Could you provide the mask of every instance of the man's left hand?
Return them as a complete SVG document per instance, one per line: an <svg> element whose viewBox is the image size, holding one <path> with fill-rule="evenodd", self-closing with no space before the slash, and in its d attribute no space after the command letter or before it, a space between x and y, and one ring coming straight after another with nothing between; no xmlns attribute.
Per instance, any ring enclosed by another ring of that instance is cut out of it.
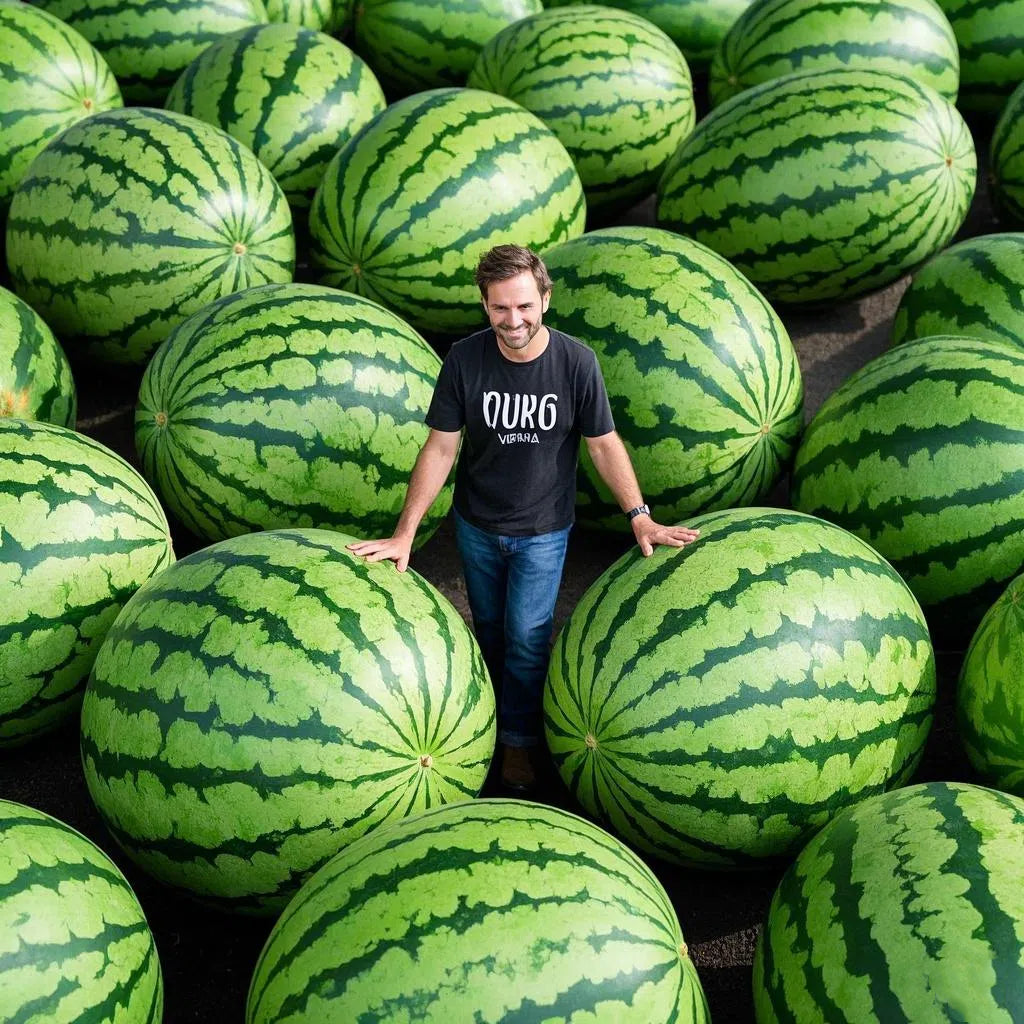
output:
<svg viewBox="0 0 1024 1024"><path fill-rule="evenodd" d="M648 516L641 515L632 520L632 528L642 554L646 557L651 555L655 546L659 544L674 547L682 547L698 539L700 531L684 526L665 526L656 522Z"/></svg>

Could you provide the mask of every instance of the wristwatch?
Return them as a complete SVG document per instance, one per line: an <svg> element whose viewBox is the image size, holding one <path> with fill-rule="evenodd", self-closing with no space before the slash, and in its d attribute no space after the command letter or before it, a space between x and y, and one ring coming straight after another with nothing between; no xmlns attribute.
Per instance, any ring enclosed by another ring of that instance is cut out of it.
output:
<svg viewBox="0 0 1024 1024"><path fill-rule="evenodd" d="M650 516L651 513L648 504L642 504L631 509L625 513L628 523L638 516L643 515Z"/></svg>

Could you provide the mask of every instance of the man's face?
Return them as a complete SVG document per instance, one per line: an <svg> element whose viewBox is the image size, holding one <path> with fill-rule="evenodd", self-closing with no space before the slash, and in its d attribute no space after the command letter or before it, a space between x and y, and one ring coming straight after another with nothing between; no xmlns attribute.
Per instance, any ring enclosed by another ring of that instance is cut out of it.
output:
<svg viewBox="0 0 1024 1024"><path fill-rule="evenodd" d="M543 313L547 310L550 294L541 294L535 279L530 272L523 272L515 277L490 284L483 305L500 344L509 350L518 351L525 349L541 329Z"/></svg>

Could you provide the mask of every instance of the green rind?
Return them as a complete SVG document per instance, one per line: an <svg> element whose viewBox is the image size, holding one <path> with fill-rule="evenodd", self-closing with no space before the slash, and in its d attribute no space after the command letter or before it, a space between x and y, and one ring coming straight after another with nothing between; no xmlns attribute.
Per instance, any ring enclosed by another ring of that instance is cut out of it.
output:
<svg viewBox="0 0 1024 1024"><path fill-rule="evenodd" d="M307 208L327 166L339 147L385 107L384 94L368 66L345 45L320 32L289 24L259 26L228 35L206 49L183 73L169 93L165 107L215 125L249 148L276 179L294 210Z"/></svg>
<svg viewBox="0 0 1024 1024"><path fill-rule="evenodd" d="M959 45L961 69L961 87L959 105L963 111L994 117L1010 94L1024 78L1024 0L937 0L953 27Z"/></svg>
<svg viewBox="0 0 1024 1024"><path fill-rule="evenodd" d="M931 87L951 102L956 102L959 83L959 59L957 41L947 18L933 0L757 0L736 19L716 52L709 74L709 94L712 105L717 105L747 88L791 73L847 67L872 69L911 77Z"/></svg>
<svg viewBox="0 0 1024 1024"><path fill-rule="evenodd" d="M605 7L587 5L547 11L523 19L497 33L483 48L468 76L467 85L506 96L538 116L559 138L576 164L591 211L620 208L650 194L664 165L693 127L696 119L689 68L678 48L666 34L639 16Z"/></svg>
<svg viewBox="0 0 1024 1024"><path fill-rule="evenodd" d="M514 237L519 244L541 250L583 233L586 205L579 177L565 148L538 118L503 97L470 89L440 89L417 94L389 106L338 151L315 195L310 217L311 257L323 284L364 295L397 312L417 329L435 333L464 333L480 325L480 296L472 274L482 253Z"/></svg>
<svg viewBox="0 0 1024 1024"><path fill-rule="evenodd" d="M478 647L458 613L437 590L411 570L400 575L390 563L367 563L345 549L351 538L319 529L257 533L225 541L188 556L141 590L117 619L95 663L82 709L82 755L88 789L119 846L149 874L226 909L264 914L279 912L305 878L354 838L406 815L447 802L473 799L485 781L495 743L494 698Z"/></svg>
<svg viewBox="0 0 1024 1024"><path fill-rule="evenodd" d="M657 26L670 36L684 54L690 68L696 71L706 70L720 42L737 17L748 7L750 0L607 0L607 6L626 10L639 15ZM579 0L547 0L545 8L553 8L575 3Z"/></svg>
<svg viewBox="0 0 1024 1024"><path fill-rule="evenodd" d="M598 353L617 429L631 456L642 492L660 522L676 522L692 514L735 505L752 505L767 494L792 459L803 423L802 384L798 362L784 325L761 295L724 259L692 240L653 228L626 227L595 231L546 251L544 257L554 279L556 299L546 318L554 326L584 341ZM617 503L584 450L578 481L577 512L580 524L613 530L628 529Z"/></svg>
<svg viewBox="0 0 1024 1024"><path fill-rule="evenodd" d="M360 0L355 6L353 24L353 46L370 65L392 99L424 90L450 86L462 86L482 47L497 33L512 23L542 11L542 0Z"/></svg>
<svg viewBox="0 0 1024 1024"><path fill-rule="evenodd" d="M266 24L268 19L262 0L87 0L33 0L36 4L67 23L96 47L106 60L117 79L125 99L128 103L160 105L180 72L207 47L222 35L256 24Z"/></svg>
<svg viewBox="0 0 1024 1024"><path fill-rule="evenodd" d="M43 420L63 426L75 427L77 406L76 391L71 369L66 356L47 325L28 305L4 288L0 288L0 418L9 417Z"/></svg>
<svg viewBox="0 0 1024 1024"><path fill-rule="evenodd" d="M54 137L83 116L122 106L121 94L113 75L99 53L81 36L62 21L44 11L24 3L0 0L0 105L0 218L5 212L11 196L35 156Z"/></svg>
<svg viewBox="0 0 1024 1024"><path fill-rule="evenodd" d="M909 288L904 292L896 312L892 333L893 344L924 337L947 334L1004 341L1024 348L1024 233L1004 233L979 236L962 241L938 254L916 272Z"/></svg>
<svg viewBox="0 0 1024 1024"><path fill-rule="evenodd" d="M294 266L294 239L287 201L271 175L250 152L224 132L184 115L147 108L132 108L101 113L71 126L39 155L14 195L7 226L7 253L13 289L45 318L60 337L101 360L143 364L175 326L214 299L260 283L290 281Z"/></svg>
<svg viewBox="0 0 1024 1024"><path fill-rule="evenodd" d="M257 965L249 991L247 1024L417 1020L425 1024L449 1024L454 1021L586 1021L595 1024L707 1024L711 1016L668 897L650 870L623 845L588 822L555 808L517 801L492 799L437 809L359 840L331 861L307 883L276 924Z"/></svg>
<svg viewBox="0 0 1024 1024"><path fill-rule="evenodd" d="M794 853L837 811L869 795L903 784L915 769L931 724L936 678L931 642L920 607L892 567L862 541L827 523L788 510L744 509L706 514L691 521L702 536L685 550L660 547L647 559L635 548L599 577L578 603L554 645L544 698L546 741L563 780L582 805L639 849L673 863L718 868L756 867Z"/></svg>
<svg viewBox="0 0 1024 1024"><path fill-rule="evenodd" d="M1024 1019L1024 918L1024 800L975 786L958 783L930 783L876 796L841 814L815 837L788 870L777 888L756 952L752 979L757 1024L821 1021L883 1021L887 1024L943 1024L955 1020L979 1024L1010 1024Z"/></svg>
<svg viewBox="0 0 1024 1024"><path fill-rule="evenodd" d="M139 902L115 864L89 840L56 819L24 805L4 800L0 802L0 989L0 1018L7 1022L44 1022L48 1024L86 1024L115 1021L119 1024L161 1024L163 1004L162 976L156 946Z"/></svg>
<svg viewBox="0 0 1024 1024"><path fill-rule="evenodd" d="M1013 92L1002 111L993 133L990 148L990 164L993 194L1000 216L1012 225L1024 227L1024 80L1020 86Z"/></svg>
<svg viewBox="0 0 1024 1024"><path fill-rule="evenodd" d="M24 420L0 419L0 724L0 747L23 743L58 725L78 708L82 688L104 636L123 605L145 580L164 569L173 559L167 524L157 499L140 475L117 455L95 441L58 425Z"/></svg>
<svg viewBox="0 0 1024 1024"><path fill-rule="evenodd" d="M997 788L1024 797L1024 576L1018 576L985 615L973 637L960 671L957 693L957 717L959 735L973 766Z"/></svg>
<svg viewBox="0 0 1024 1024"><path fill-rule="evenodd" d="M136 414L136 445L143 470L171 512L194 533L211 541L254 530L293 526L325 527L365 538L390 536L402 508L410 474L429 429L423 423L440 367L439 357L418 334L391 313L371 301L311 284L267 285L220 299L182 324L156 353L143 376ZM451 487L446 485L423 519L418 535L421 544L433 534L451 506Z"/></svg>
<svg viewBox="0 0 1024 1024"><path fill-rule="evenodd" d="M331 32L334 28L338 15L336 8L345 6L345 0L281 0L268 0L265 4L267 15L271 23L288 23L324 32Z"/></svg>
<svg viewBox="0 0 1024 1024"><path fill-rule="evenodd" d="M814 303L839 297L848 298L887 284L946 245L964 220L974 189L976 160L971 135L955 108L931 89L909 79L873 71L839 70L790 75L752 88L710 112L670 160L658 188L658 225L692 236L728 259L771 299L789 303Z"/></svg>
<svg viewBox="0 0 1024 1024"><path fill-rule="evenodd" d="M935 625L942 625L947 639L968 638L986 610L1024 563L1024 351L1007 343L979 339L940 337L909 341L880 356L849 378L827 399L806 429L794 466L791 497L794 507L835 522L871 543L902 574Z"/></svg>

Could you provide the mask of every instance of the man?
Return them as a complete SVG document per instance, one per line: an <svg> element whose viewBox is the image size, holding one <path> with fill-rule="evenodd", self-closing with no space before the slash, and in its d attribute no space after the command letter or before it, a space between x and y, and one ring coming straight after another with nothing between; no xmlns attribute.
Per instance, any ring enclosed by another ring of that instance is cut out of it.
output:
<svg viewBox="0 0 1024 1024"><path fill-rule="evenodd" d="M598 471L622 507L645 557L657 543L680 547L696 539L698 530L656 524L642 498L627 451L615 429L596 354L576 339L542 325L553 288L546 267L535 253L517 245L501 245L483 255L475 275L491 327L454 344L444 362L426 418L430 432L414 467L402 513L392 538L353 543L350 550L372 561L391 559L404 572L418 525L446 481L464 435L454 494L456 539L462 562L476 635L498 694L503 785L523 793L534 787L536 775L535 753L542 734L542 694L547 668L554 610L574 511L576 466L581 435Z"/></svg>

